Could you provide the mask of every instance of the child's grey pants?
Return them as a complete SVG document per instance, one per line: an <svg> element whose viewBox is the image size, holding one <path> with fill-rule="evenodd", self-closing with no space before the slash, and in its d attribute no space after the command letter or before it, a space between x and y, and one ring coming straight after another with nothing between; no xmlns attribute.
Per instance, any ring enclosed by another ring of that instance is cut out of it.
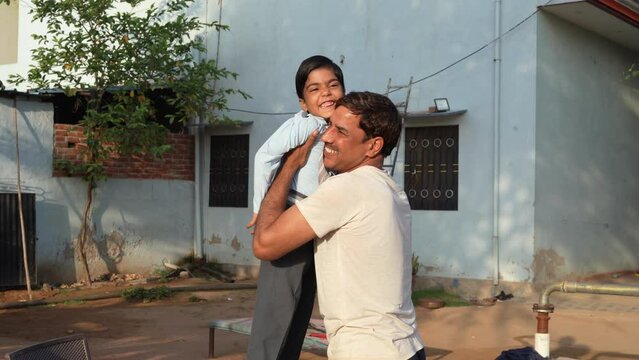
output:
<svg viewBox="0 0 639 360"><path fill-rule="evenodd" d="M253 317L252 329L249 339L247 355L247 360L295 360L299 358L304 339L313 308L316 292L316 282L314 262L314 241L310 241L279 259L274 261L261 261L255 309Z"/></svg>

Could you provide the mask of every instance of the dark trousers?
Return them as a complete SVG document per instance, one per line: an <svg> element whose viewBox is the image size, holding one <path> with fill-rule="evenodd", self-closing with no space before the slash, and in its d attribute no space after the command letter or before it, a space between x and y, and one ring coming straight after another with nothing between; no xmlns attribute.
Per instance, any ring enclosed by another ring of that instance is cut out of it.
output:
<svg viewBox="0 0 639 360"><path fill-rule="evenodd" d="M262 261L259 275L256 302L247 354L247 360L284 360L299 359L304 339L313 308L316 292L316 284L313 240L275 261Z"/></svg>
<svg viewBox="0 0 639 360"><path fill-rule="evenodd" d="M417 352L417 353L407 360L426 360L426 354L424 348L423 348Z"/></svg>

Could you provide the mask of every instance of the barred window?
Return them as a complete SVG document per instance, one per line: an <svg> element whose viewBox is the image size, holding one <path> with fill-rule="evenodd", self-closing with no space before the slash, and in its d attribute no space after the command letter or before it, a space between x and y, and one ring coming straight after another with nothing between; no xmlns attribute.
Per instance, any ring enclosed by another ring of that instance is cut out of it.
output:
<svg viewBox="0 0 639 360"><path fill-rule="evenodd" d="M405 155L404 186L412 210L458 210L458 176L459 166L458 162L459 144L459 125L453 126L437 126L406 128L405 135Z"/></svg>
<svg viewBox="0 0 639 360"><path fill-rule="evenodd" d="M211 136L210 157L210 170L209 207L248 207L248 177L249 155L249 135L225 135L223 136Z"/></svg>

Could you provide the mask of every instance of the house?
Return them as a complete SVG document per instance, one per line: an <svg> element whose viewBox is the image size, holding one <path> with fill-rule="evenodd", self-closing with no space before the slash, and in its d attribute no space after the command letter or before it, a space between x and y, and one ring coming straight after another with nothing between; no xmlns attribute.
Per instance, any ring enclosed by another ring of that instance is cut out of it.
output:
<svg viewBox="0 0 639 360"><path fill-rule="evenodd" d="M82 132L67 124L54 123L53 104L45 97L16 92L0 91L0 190L0 194L16 194L18 190L18 168L16 164L19 157L21 191L34 199L30 218L34 218L35 234L35 272L30 271L34 281L51 283L72 282L85 278L85 272L75 247L86 201L87 183L77 177L69 177L55 171L53 165L54 158L61 159L67 155L76 155ZM162 267L163 261L183 258L191 253L193 237L193 138L187 135L172 135L170 139L176 151L168 155L162 164L168 164L170 169L147 167L139 161L119 159L121 166L110 171L111 178L94 191L94 208L91 218L95 242L86 253L93 277L108 273L149 272ZM0 243L3 253L2 271L22 275L20 249L14 238L3 238ZM3 218L0 234L11 235L15 233L5 229L18 225L9 223L9 216ZM4 278L0 286L17 285L16 279ZM8 216L8 210L5 202L0 202L0 213ZM190 164L185 170L182 163ZM16 138L19 145L16 150Z"/></svg>
<svg viewBox="0 0 639 360"><path fill-rule="evenodd" d="M230 116L243 122L241 127L193 126L195 149L195 182L153 182L168 197L133 208L118 200L102 206L100 234L107 234L125 224L131 229L125 238L139 238L140 247L125 256L129 257L152 248L157 251L143 263L159 261L161 250L174 249L166 258L190 251L233 268L239 276L256 276L258 264L251 251L251 236L244 226L252 214L252 156L269 134L298 109L293 78L299 61L313 54L323 54L335 60L344 70L347 90L366 90L389 94L404 114L405 128L398 149L386 160L387 168L410 196L413 220L413 251L419 257L421 285L435 283L463 292L490 292L503 288L520 291L560 280L639 268L639 251L639 146L634 139L639 130L639 80L623 76L639 55L639 2L635 0L479 1L446 0L401 2L361 1L311 3L283 0L275 3L252 0L233 2L202 0L191 11L208 21L216 20L230 26L230 31L205 33L209 57L240 74L237 82L221 84L239 88L252 95L252 100L230 99ZM27 70L29 41L24 34L29 32L28 9L19 3L15 62L0 59L0 81L9 73ZM53 253L64 247L77 229L77 215L59 215L69 228L43 244L45 228L38 226L38 252ZM150 218L167 220L184 228L173 243L161 240L160 232L147 234ZM110 199L120 192L140 194L149 188L148 182L123 179L105 187ZM179 220L173 217L176 213L147 214L146 205L158 210L162 204L181 207ZM75 189L74 201L59 199L56 205L73 214L82 195ZM449 111L430 112L435 99L447 99ZM6 155L0 158L5 180ZM179 196L173 192L172 186L179 186ZM154 244L166 244L166 248L156 249ZM129 271L123 263L117 270Z"/></svg>

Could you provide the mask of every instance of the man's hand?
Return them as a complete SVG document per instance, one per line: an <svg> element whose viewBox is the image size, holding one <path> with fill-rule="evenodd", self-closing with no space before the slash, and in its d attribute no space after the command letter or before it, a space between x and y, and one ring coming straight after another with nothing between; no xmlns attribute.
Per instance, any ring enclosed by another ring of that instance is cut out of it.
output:
<svg viewBox="0 0 639 360"><path fill-rule="evenodd" d="M306 163L309 155L314 143L318 136L319 132L316 130L310 134L305 143L291 150L285 154L282 167L287 167L291 170L295 172L303 167Z"/></svg>
<svg viewBox="0 0 639 360"><path fill-rule="evenodd" d="M286 200L292 179L297 171L306 164L309 153L318 135L318 131L314 131L309 137L304 144L288 152L278 174L273 182L261 204L256 223L253 241L253 250L256 257L263 260L275 260L313 239L316 234L294 204L286 211Z"/></svg>
<svg viewBox="0 0 639 360"><path fill-rule="evenodd" d="M310 134L305 143L301 145L296 148L291 150L285 154L282 160L283 164L282 167L288 165L294 173L306 164L309 155L313 145L315 141L319 134L320 133L316 130ZM258 213L253 213L253 216L247 224L245 228L250 229L250 232L253 236L255 233L254 225L256 225Z"/></svg>

